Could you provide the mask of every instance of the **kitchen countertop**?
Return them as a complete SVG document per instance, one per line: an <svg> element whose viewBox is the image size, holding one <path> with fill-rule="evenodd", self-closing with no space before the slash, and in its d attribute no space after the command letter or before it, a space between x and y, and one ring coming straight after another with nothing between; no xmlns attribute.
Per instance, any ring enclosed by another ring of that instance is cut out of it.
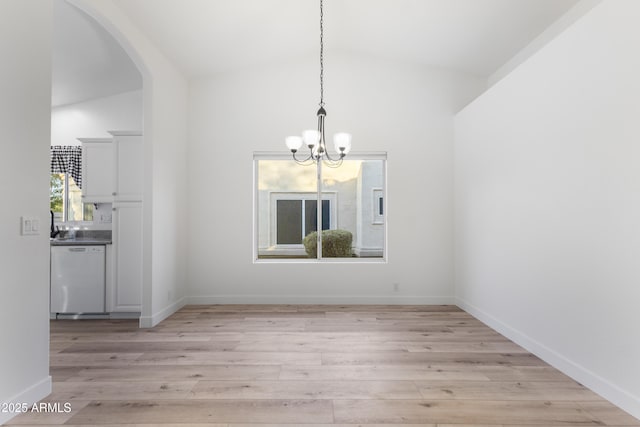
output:
<svg viewBox="0 0 640 427"><path fill-rule="evenodd" d="M91 245L103 245L112 244L112 232L109 230L76 230L72 233L67 230L62 230L56 238L50 239L50 246L68 246Z"/></svg>
<svg viewBox="0 0 640 427"><path fill-rule="evenodd" d="M50 239L50 246L71 246L94 245L103 245L112 244L111 239L105 239L86 237L79 237L75 238Z"/></svg>

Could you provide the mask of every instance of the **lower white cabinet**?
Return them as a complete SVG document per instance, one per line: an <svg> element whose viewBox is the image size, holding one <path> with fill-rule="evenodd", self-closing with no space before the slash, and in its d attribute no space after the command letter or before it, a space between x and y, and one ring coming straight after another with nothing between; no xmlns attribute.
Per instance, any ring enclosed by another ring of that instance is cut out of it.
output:
<svg viewBox="0 0 640 427"><path fill-rule="evenodd" d="M143 271L142 264L143 243L142 238L142 202L124 202L113 204L112 224L113 228L112 235L113 247L112 278L108 293L107 304L107 310L111 312L126 312L130 313L141 312Z"/></svg>

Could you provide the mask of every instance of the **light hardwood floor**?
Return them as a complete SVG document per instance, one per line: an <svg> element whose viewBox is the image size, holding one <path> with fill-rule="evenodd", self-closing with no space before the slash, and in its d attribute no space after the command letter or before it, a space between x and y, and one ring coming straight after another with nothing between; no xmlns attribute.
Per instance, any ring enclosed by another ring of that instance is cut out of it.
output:
<svg viewBox="0 0 640 427"><path fill-rule="evenodd" d="M135 321L51 321L51 372L54 380L53 393L44 402L72 405L70 413L25 413L13 419L10 425L141 426L161 425L167 427L209 426L228 427L309 426L411 426L452 427L601 425L610 426L640 426L638 421L457 308L450 306L367 306L216 305L186 307L153 329L138 329Z"/></svg>

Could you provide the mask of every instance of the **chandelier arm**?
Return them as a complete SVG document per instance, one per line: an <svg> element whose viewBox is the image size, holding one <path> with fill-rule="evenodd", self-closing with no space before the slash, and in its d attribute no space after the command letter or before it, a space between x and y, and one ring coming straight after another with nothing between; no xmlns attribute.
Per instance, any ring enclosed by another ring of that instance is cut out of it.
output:
<svg viewBox="0 0 640 427"><path fill-rule="evenodd" d="M326 159L330 162L335 162L341 160L340 158L336 159L336 158L331 157L328 150L325 150L325 155Z"/></svg>
<svg viewBox="0 0 640 427"><path fill-rule="evenodd" d="M293 158L296 163L300 165L307 166L315 163L315 160L313 159L313 155L311 154L306 158L303 160L298 159L295 152L293 152Z"/></svg>
<svg viewBox="0 0 640 427"><path fill-rule="evenodd" d="M331 168L337 168L341 166L343 162L343 158L341 158L337 160L331 160L323 159L323 164L328 167Z"/></svg>

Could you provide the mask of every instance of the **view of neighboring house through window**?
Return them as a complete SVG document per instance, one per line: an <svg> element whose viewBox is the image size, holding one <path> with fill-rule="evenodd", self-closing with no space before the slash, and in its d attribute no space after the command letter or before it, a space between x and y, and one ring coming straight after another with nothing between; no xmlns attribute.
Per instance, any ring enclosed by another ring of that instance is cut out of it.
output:
<svg viewBox="0 0 640 427"><path fill-rule="evenodd" d="M286 245L288 244L299 245L304 237L317 229L317 204L316 193L304 193L300 194L290 193L272 194L275 202L275 211L272 213L276 222L275 226L276 234L276 239L275 243L278 245ZM330 211L331 205L331 200L322 200L322 229L326 230L330 229L331 217ZM313 200L308 198L313 196Z"/></svg>
<svg viewBox="0 0 640 427"><path fill-rule="evenodd" d="M254 158L256 175L255 190L255 259L326 259L347 258L352 261L363 260L383 260L385 256L385 215L384 195L386 159L384 155L376 155L356 157L352 155L339 168L321 167L321 181L320 192L322 196L321 218L323 234L322 255L318 254L315 237L318 223L318 171L316 165L302 166L294 162L290 157L255 154Z"/></svg>

